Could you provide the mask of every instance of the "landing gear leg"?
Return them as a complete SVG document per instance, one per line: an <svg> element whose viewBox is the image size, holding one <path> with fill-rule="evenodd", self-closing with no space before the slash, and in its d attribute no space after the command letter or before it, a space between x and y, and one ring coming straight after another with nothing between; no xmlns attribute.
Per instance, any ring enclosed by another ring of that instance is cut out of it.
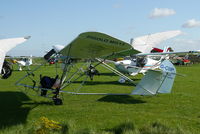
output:
<svg viewBox="0 0 200 134"><path fill-rule="evenodd" d="M54 95L52 99L55 105L62 105L63 103L61 98L59 98L59 89L56 89L55 95Z"/></svg>

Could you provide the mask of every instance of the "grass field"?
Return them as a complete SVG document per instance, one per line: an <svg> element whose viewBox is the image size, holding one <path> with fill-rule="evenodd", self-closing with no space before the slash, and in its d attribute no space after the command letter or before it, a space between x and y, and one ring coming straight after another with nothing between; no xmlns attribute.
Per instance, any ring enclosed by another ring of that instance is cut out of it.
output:
<svg viewBox="0 0 200 134"><path fill-rule="evenodd" d="M71 134L75 133L79 134L82 133L86 134L89 133L120 134L124 133L131 134L131 133L138 134L178 134L176 133L185 134L200 134L200 129L200 65L196 65L176 67L178 73L187 75L185 77L177 76L174 84L172 94L162 94L154 96L116 96L94 95L76 95L64 94L64 104L56 107L49 99L22 92L23 88L14 85L15 82L27 72L24 71L20 72L14 71L12 76L6 80L0 80L0 133L25 133L39 133L38 128L42 127L40 117L46 117L51 120L58 121L63 128L59 130L48 129L51 131L43 131L43 133L67 133ZM91 92L129 93L134 89L133 85L128 83L120 84L117 81L119 77L101 67L99 69L101 75L94 78L93 82L88 81L80 91ZM53 66L43 66L39 72L35 74L35 78L39 78L39 73L53 75L55 71ZM78 81L65 90L71 90L71 88L78 86L82 81ZM139 75L136 79L140 79Z"/></svg>

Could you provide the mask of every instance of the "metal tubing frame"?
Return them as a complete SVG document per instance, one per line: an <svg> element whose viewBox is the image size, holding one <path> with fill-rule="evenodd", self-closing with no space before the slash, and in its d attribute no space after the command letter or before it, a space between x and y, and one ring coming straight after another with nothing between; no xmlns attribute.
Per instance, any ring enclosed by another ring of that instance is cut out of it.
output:
<svg viewBox="0 0 200 134"><path fill-rule="evenodd" d="M61 85L62 85L59 92L64 93L66 93L76 95L130 95L132 94L122 93L90 93L78 93L81 88L82 88L86 81L88 77L88 76L82 81L81 85L77 88L76 92L72 92L60 90L68 86L68 85L72 83L71 80L72 79L74 78L77 73L81 71L80 67L78 70L78 68L77 67L77 71L71 75L68 79L69 80L66 80L68 73L68 72L71 68L73 65L70 58L67 58L65 61L65 65L64 70L61 77ZM135 85L132 79L131 79L115 69L104 62L105 61L97 58L95 59L99 62L95 67L99 65L100 65L116 74L117 75L128 80L129 81L133 84ZM22 86L34 89L37 88L40 90L44 90L53 91L55 90L44 88L42 88L38 86L32 86L20 83L21 81L30 75L34 73L33 72L39 69L43 64L41 64L32 71L20 79L15 83L18 86ZM86 65L91 64L91 61L84 64L81 67L85 66ZM76 79L76 80L83 76L84 74L80 76Z"/></svg>

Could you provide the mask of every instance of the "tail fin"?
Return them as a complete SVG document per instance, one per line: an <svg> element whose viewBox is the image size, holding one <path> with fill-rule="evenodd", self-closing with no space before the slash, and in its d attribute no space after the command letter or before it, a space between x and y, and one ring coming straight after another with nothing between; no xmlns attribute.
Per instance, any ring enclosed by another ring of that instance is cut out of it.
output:
<svg viewBox="0 0 200 134"><path fill-rule="evenodd" d="M24 42L30 38L30 36L27 37L17 38L4 39L0 40L0 73L1 75L1 71L5 57L6 53L13 48L19 44L23 43Z"/></svg>
<svg viewBox="0 0 200 134"><path fill-rule="evenodd" d="M165 46L163 52L173 52L173 49L171 47L167 46Z"/></svg>
<svg viewBox="0 0 200 134"><path fill-rule="evenodd" d="M160 68L163 72L163 82L161 86L158 91L158 93L170 93L173 85L176 74L176 69L172 63L168 60L166 60L162 62L160 66Z"/></svg>
<svg viewBox="0 0 200 134"><path fill-rule="evenodd" d="M28 57L29 60L28 61L29 63L27 64L32 65L33 63L33 56L31 54L29 58Z"/></svg>
<svg viewBox="0 0 200 134"><path fill-rule="evenodd" d="M140 82L136 87L136 89L130 94L135 95L154 95L158 93L170 93L173 85L176 73L176 70L172 63L168 60L166 60L161 63L160 68L161 70L158 71L154 70L149 70L145 76L144 76Z"/></svg>

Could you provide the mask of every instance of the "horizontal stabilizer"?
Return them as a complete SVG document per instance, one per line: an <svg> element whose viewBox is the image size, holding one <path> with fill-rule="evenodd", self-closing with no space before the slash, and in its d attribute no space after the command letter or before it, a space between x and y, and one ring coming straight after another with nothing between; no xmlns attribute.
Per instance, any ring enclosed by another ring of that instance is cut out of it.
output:
<svg viewBox="0 0 200 134"><path fill-rule="evenodd" d="M149 53L140 53L135 55L138 56L154 56L159 55L157 56L164 55L175 55L173 54L177 55L181 55L192 54L196 54L200 53L200 51L199 50L195 50L193 51L189 51L175 52L165 52L159 53L161 52Z"/></svg>
<svg viewBox="0 0 200 134"><path fill-rule="evenodd" d="M162 72L157 71L149 70L147 73L137 85L135 89L134 91L133 89L132 95L154 95L158 92L157 91L159 88L162 82L161 83L162 76Z"/></svg>
<svg viewBox="0 0 200 134"><path fill-rule="evenodd" d="M173 85L176 73L176 70L172 63L168 60L166 60L162 62L160 66L160 70L149 70L147 73L137 85L135 89L131 94L134 95L154 95L158 93L170 93Z"/></svg>

